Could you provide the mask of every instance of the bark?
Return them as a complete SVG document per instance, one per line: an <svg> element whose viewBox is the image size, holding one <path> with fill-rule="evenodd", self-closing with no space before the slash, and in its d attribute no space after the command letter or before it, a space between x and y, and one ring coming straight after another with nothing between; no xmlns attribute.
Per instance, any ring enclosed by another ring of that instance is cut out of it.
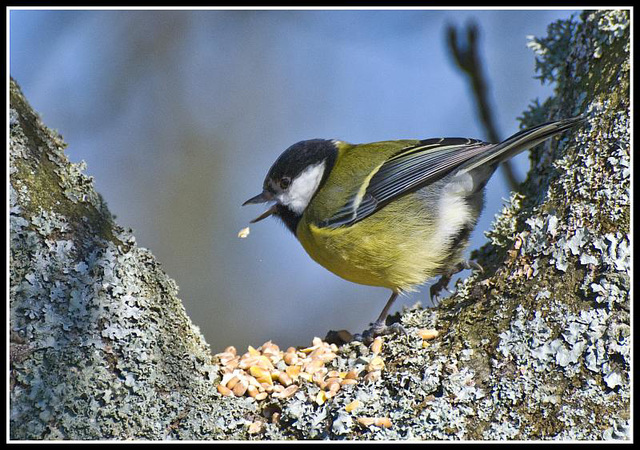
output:
<svg viewBox="0 0 640 450"><path fill-rule="evenodd" d="M435 309L410 308L400 317L410 336L387 338L382 355L386 364L379 381L350 386L320 406L309 399L315 387L305 384L292 398L257 402L250 398L223 397L217 392L218 362L184 310L174 285L148 250L138 247L132 235L117 225L80 165L68 162L61 137L43 125L12 79L10 89L10 439L487 439L630 439L630 254L629 11L597 11L550 25L548 37L532 41L541 79L556 83L556 96L524 113L523 123L529 125L586 112L589 124L532 151L532 171L519 192L514 194L488 234L490 243L475 253L484 270L457 284L457 293ZM345 344L336 363L344 368L359 364L368 351L359 344ZM392 427L358 426L357 415L389 417ZM440 332L436 339L422 342L415 329L434 328ZM259 420L266 422L260 431L250 433L248 425ZM355 413L344 410L356 398L363 406ZM279 422L266 421L267 410L280 412Z"/></svg>

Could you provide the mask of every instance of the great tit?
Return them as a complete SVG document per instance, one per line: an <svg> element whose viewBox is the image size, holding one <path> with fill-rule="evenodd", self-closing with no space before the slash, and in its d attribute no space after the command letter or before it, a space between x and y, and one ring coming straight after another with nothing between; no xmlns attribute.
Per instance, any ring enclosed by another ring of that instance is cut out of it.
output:
<svg viewBox="0 0 640 450"><path fill-rule="evenodd" d="M414 291L433 276L442 277L431 289L432 297L449 282L452 275L466 268L482 268L463 258L463 253L483 206L485 185L500 163L582 122L583 116L541 124L519 132L499 143L493 144L470 138L440 138L421 140L395 140L354 145L340 140L315 139L298 142L284 151L271 167L264 181L262 192L246 201L243 205L270 202L274 202L272 206L251 222L255 223L272 215L278 217L297 238L310 256L321 265L344 279L357 283L388 288L393 292L373 326L357 338L368 340L377 335L405 330L399 325L387 327L385 323L390 307L400 293Z"/></svg>

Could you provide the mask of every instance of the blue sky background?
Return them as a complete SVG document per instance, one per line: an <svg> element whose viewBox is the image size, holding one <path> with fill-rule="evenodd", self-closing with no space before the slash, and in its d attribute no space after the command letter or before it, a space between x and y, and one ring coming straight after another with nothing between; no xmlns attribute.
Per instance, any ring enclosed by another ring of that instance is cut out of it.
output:
<svg viewBox="0 0 640 450"><path fill-rule="evenodd" d="M97 188L122 226L133 228L139 244L151 250L178 285L187 312L216 352L229 345L255 347L270 339L282 347L308 344L315 335L323 337L328 329L362 330L376 317L390 294L384 289L357 285L340 279L312 261L292 235L273 219L253 225L248 239L238 239L235 234L263 209L239 205L260 190L265 173L282 150L301 139L334 138L356 143L391 139L459 136L485 139L467 81L454 65L446 45L446 24L462 27L471 19L479 25L481 54L490 85L489 97L503 138L519 130L517 118L536 97L542 101L553 92L534 78L534 54L527 46L527 35L544 36L551 21L568 18L575 10L424 10L180 11L12 10L10 14L10 72L47 125L58 130L69 145L67 153L74 163L84 159ZM499 171L487 187L487 205L473 236L469 251L485 243L484 233L510 193ZM427 285L421 292L398 300L392 312L419 301L429 306ZM514 160L520 179L524 179L529 164L526 152Z"/></svg>

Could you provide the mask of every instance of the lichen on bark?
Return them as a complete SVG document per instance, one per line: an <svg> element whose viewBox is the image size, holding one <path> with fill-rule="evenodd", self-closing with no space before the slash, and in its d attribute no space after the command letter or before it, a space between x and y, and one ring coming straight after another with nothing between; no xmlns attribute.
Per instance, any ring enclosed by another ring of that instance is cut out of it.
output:
<svg viewBox="0 0 640 450"><path fill-rule="evenodd" d="M118 226L81 166L67 161L61 136L43 126L12 79L10 89L10 327L11 336L10 439L497 439L629 439L630 414L630 259L629 10L593 11L550 25L548 37L531 40L541 80L555 83L555 97L533 105L523 114L523 125L584 113L589 117L588 124L532 151L532 170L519 192L514 194L487 234L490 242L475 253L485 270L457 283L457 293L432 310L416 306L403 312L400 319L410 335L386 339L382 355L387 363L379 381L349 386L321 406L309 400L314 386L304 386L291 398L260 403L250 398L221 397L216 390L219 365L177 298L177 289L148 250L138 247L131 233ZM334 366L341 369L357 365L368 349L353 342L344 346ZM392 427L362 427L344 406L357 399L362 405L357 414L391 419ZM415 333L417 328L437 328L440 336L425 344ZM249 433L249 425L259 419L265 423L259 433ZM279 411L279 422L265 419L266 409Z"/></svg>

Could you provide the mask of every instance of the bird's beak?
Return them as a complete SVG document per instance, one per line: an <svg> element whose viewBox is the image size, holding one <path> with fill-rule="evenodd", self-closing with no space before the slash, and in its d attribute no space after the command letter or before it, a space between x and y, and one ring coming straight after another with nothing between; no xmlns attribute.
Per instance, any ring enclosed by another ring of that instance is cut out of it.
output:
<svg viewBox="0 0 640 450"><path fill-rule="evenodd" d="M269 192L265 190L264 189L261 193L249 199L242 204L242 206L244 206L248 204L252 204L265 203L270 201L273 200L273 195Z"/></svg>
<svg viewBox="0 0 640 450"><path fill-rule="evenodd" d="M242 206L249 204L253 204L264 203L274 200L273 195L267 191L263 191L263 192L249 199L242 204ZM250 221L250 223L255 223L264 219L270 216L276 212L277 204L274 204L266 211L256 218Z"/></svg>

